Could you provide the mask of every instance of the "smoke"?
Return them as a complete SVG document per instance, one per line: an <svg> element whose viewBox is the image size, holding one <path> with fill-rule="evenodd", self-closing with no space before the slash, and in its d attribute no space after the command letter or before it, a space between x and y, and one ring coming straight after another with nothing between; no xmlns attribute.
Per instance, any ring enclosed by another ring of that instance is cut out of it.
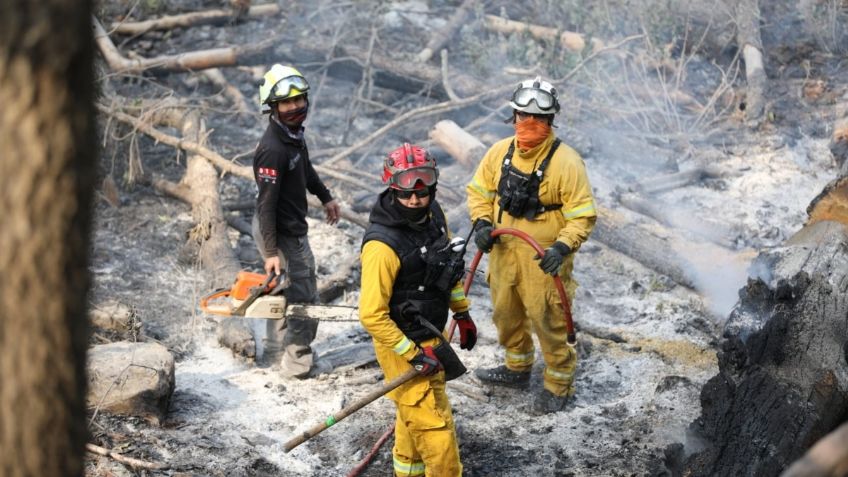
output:
<svg viewBox="0 0 848 477"><path fill-rule="evenodd" d="M705 305L718 321L724 321L738 301L738 292L746 284L748 276L748 263L751 253L745 253L733 252L711 244L693 242L678 245L678 251L682 257L686 257L686 263L682 264L684 270L694 283L696 288L706 298Z"/></svg>

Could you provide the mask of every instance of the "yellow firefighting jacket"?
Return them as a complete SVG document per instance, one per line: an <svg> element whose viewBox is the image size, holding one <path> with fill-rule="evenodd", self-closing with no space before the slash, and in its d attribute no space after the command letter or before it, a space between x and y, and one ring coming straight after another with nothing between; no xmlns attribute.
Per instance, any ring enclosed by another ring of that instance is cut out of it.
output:
<svg viewBox="0 0 848 477"><path fill-rule="evenodd" d="M531 235L544 248L558 240L576 251L587 238L593 229L596 217L596 207L583 161L576 151L564 144L560 145L551 159L539 187L539 197L542 204L562 204L562 209L543 212L532 220L513 217L506 212L500 213L497 190L500 179L503 159L514 136L497 142L487 152L478 167L472 181L467 185L468 203L472 222L481 219L489 220L496 228L515 228ZM555 138L553 131L541 144L523 153L516 146L511 165L524 173L531 173L539 166L547 154Z"/></svg>

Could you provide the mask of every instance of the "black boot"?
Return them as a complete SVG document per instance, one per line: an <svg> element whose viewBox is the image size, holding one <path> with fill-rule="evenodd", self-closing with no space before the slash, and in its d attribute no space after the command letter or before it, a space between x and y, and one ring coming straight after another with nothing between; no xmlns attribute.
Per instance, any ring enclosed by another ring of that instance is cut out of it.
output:
<svg viewBox="0 0 848 477"><path fill-rule="evenodd" d="M508 369L504 364L495 368L483 369L476 369L475 374L479 379L485 383L517 388L526 388L529 383L531 373L528 371L515 371Z"/></svg>
<svg viewBox="0 0 848 477"><path fill-rule="evenodd" d="M536 415L542 415L560 411L564 409L565 405L569 398L569 395L561 396L557 396L544 388L534 401L532 411Z"/></svg>

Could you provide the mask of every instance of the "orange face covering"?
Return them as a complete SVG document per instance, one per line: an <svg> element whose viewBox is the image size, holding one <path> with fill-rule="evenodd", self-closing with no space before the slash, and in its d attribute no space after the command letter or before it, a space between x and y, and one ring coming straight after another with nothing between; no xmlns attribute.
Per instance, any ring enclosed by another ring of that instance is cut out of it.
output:
<svg viewBox="0 0 848 477"><path fill-rule="evenodd" d="M515 129L518 148L522 151L527 151L539 145L547 138L551 131L551 127L546 120L540 119L533 117L529 117L515 123Z"/></svg>

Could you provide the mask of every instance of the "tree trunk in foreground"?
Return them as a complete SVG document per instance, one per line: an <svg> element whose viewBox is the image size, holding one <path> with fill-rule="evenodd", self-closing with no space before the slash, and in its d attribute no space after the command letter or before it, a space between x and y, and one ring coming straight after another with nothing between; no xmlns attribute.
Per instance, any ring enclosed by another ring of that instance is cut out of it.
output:
<svg viewBox="0 0 848 477"><path fill-rule="evenodd" d="M85 418L85 359L88 331L85 309L89 280L87 269L91 202L95 179L95 145L93 99L93 43L90 25L91 3L85 1L49 0L37 2L3 0L0 4L0 193L0 209L4 214L0 231L0 269L4 273L0 295L0 476L82 476L84 448L87 437Z"/></svg>
<svg viewBox="0 0 848 477"><path fill-rule="evenodd" d="M687 459L686 476L719 475L776 476L818 440L848 418L848 234L843 219L847 217L840 199L846 194L837 179L810 205L810 221L781 247L762 252L752 264L748 284L740 293L740 300L726 324L719 354L719 373L704 386L701 393L702 415L692 427L708 442L707 448Z"/></svg>

